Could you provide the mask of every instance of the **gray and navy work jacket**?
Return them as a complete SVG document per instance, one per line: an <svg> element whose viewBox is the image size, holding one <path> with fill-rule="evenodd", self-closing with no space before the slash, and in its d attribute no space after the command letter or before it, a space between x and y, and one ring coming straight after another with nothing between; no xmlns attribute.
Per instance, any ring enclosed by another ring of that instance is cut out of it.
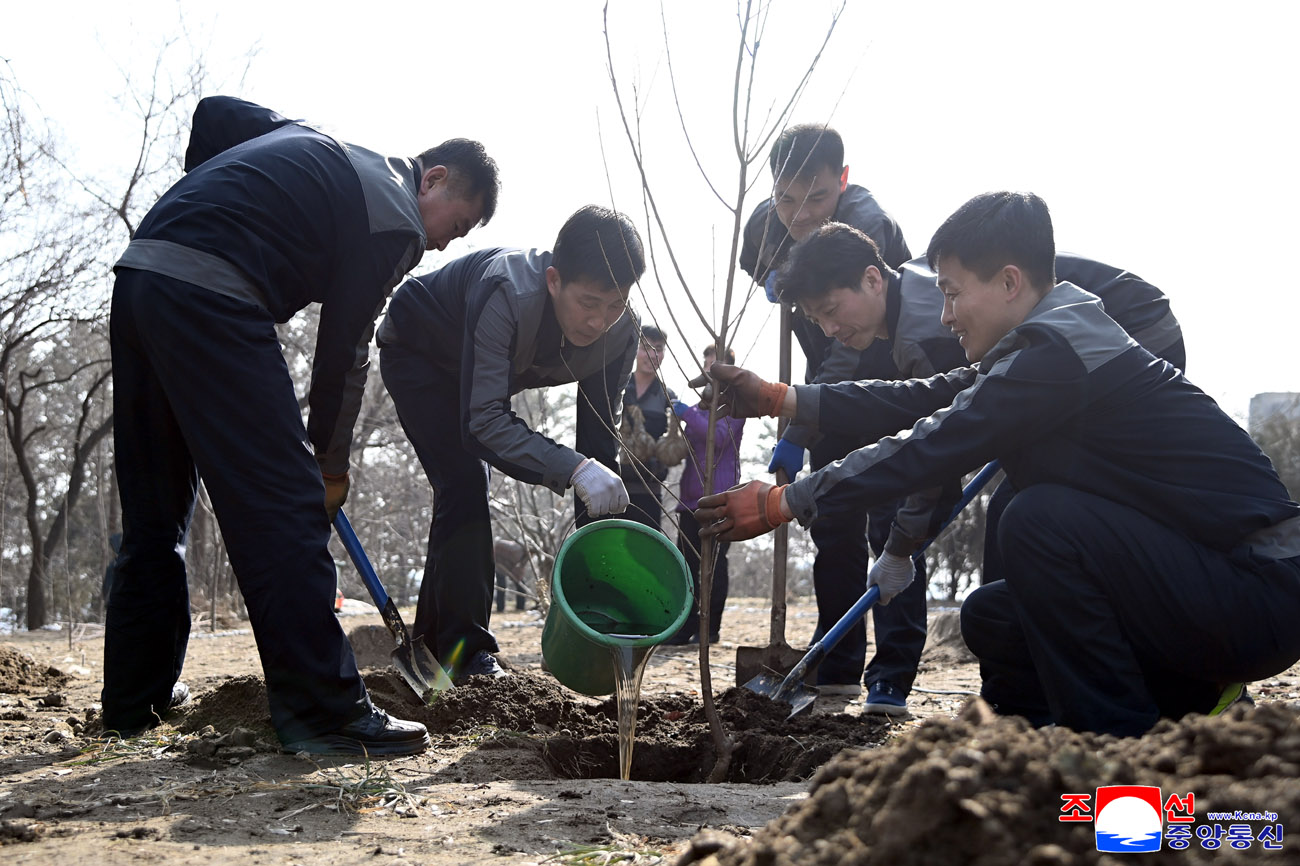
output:
<svg viewBox="0 0 1300 866"><path fill-rule="evenodd" d="M184 167L187 175L169 189L148 213L116 267L151 271L253 304L281 324L313 301L321 305L310 392L308 434L324 472L339 473L347 469L352 433L364 389L369 342L384 299L425 253L426 235L418 207L419 165L411 159L387 157L340 141L260 106L228 96L201 99L195 112Z"/></svg>
<svg viewBox="0 0 1300 866"><path fill-rule="evenodd" d="M880 205L868 189L850 183L841 195L832 219L859 229L875 241L886 264L896 270L912 257L899 225ZM780 267L794 243L778 216L770 197L757 206L745 226L739 264L758 284L765 284L770 273ZM807 361L805 382L850 381L867 377L856 370L845 372L839 368L823 369L834 343L796 309L792 327ZM841 365L845 362L842 355L835 362Z"/></svg>
<svg viewBox="0 0 1300 866"><path fill-rule="evenodd" d="M590 456L612 469L617 468L617 430L623 394L637 351L637 327L630 310L590 346L579 347L567 342L556 317L545 276L553 254L536 250L492 248L461 257L432 273L407 280L396 291L377 335L380 348L397 347L426 356L432 367L459 384L461 438L467 451L519 480L564 493L579 462ZM576 437L585 453L561 445L530 427L512 411L510 397L526 389L547 387L578 382Z"/></svg>
<svg viewBox="0 0 1300 866"><path fill-rule="evenodd" d="M1226 552L1247 544L1256 555L1277 559L1300 556L1300 510L1255 442L1210 398L1189 382L1179 369L1142 347L1105 312L1099 298L1069 283L1060 283L974 367L964 367L926 379L797 386L797 419L826 431L853 431L884 438L789 486L785 495L796 517L805 524L834 509L868 507L963 475L997 458L1017 490L1044 483L1067 486L1134 508L1207 547Z"/></svg>
<svg viewBox="0 0 1300 866"><path fill-rule="evenodd" d="M886 314L889 354L857 352L837 341L824 366L831 371L852 366L860 355L868 359L866 379L893 380L925 378L968 365L958 338L942 322L943 297L936 276L921 257L887 275ZM1058 280L1072 283L1100 297L1105 310L1139 345L1181 369L1186 366L1182 331L1166 296L1156 287L1129 272L1078 255L1060 253L1055 262ZM949 482L946 487L912 494L896 513L886 549L898 555L909 554L938 531L960 492L955 482ZM819 435L802 424L790 424L783 437L806 448ZM840 381L833 372L825 383Z"/></svg>

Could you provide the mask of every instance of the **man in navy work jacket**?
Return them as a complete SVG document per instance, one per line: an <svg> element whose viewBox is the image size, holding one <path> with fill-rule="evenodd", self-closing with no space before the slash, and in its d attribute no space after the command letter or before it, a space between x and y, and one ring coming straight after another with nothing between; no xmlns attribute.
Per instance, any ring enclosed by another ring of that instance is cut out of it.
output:
<svg viewBox="0 0 1300 866"><path fill-rule="evenodd" d="M997 458L1018 492L1003 514L998 540L1006 577L976 589L962 605L963 637L981 662L983 696L999 711L1083 730L1137 736L1161 717L1215 711L1242 692L1242 683L1276 674L1300 659L1300 511L1266 457L1244 431L1176 368L1143 348L1104 312L1097 297L1053 278L1054 242L1047 206L1032 194L990 193L969 201L939 228L927 252L944 296L943 318L974 365L925 379L787 388L734 367L712 371L725 388L723 399L741 416L781 413L825 429L856 429L880 439L831 466L782 488L757 481L702 500L696 517L723 540L753 537L795 517L805 524L839 508L860 507L940 484ZM910 574L874 578L885 601L904 589Z"/></svg>
<svg viewBox="0 0 1300 866"><path fill-rule="evenodd" d="M149 211L117 265L111 317L116 461L125 533L107 613L103 706L104 729L134 735L187 695L180 677L190 622L183 552L200 476L208 489L249 614L265 675L272 722L285 750L329 754L410 754L428 747L425 726L388 717L371 703L345 636L330 609L337 575L328 547L331 517L347 495L348 454L365 378L367 350L375 319L388 293L428 249L439 249L493 216L498 192L497 167L477 142L454 138L413 158L387 157L343 142L256 105L229 97L210 97L197 105L183 176ZM321 305L306 428L274 327L314 301Z"/></svg>
<svg viewBox="0 0 1300 866"><path fill-rule="evenodd" d="M927 377L967 365L965 353L956 336L941 321L943 297L924 258L906 263L896 271L886 266L873 239L851 226L829 222L794 246L778 277L776 289L782 302L795 304L804 316L836 341L831 351L865 355L869 346L883 351L864 378L895 380ZM1181 330L1162 291L1126 271L1072 254L1056 255L1056 279L1072 283L1101 297L1107 313L1144 347L1181 368L1185 362ZM921 566L913 583L890 605L875 607L876 652L866 669L867 711L903 715L926 639L926 574ZM944 487L911 496L881 525L873 512L870 541L877 558L872 570L913 569L912 554L939 529L960 492L956 478ZM865 569L819 589L818 597L843 612L866 590L868 574ZM835 460L868 443L860 437L839 437ZM818 449L817 432L792 424L784 434L788 439L795 430ZM1005 482L994 499L1009 501L1012 486ZM850 632L842 642L862 643L861 629ZM989 532L996 529L996 514L988 520ZM997 551L986 549L993 561ZM865 650L858 646L859 663Z"/></svg>
<svg viewBox="0 0 1300 866"><path fill-rule="evenodd" d="M523 482L544 485L559 494L572 487L582 504L578 521L625 512L630 499L618 472L616 432L623 393L637 349L637 322L626 310L628 292L645 268L641 239L627 217L603 207L585 206L570 217L560 231L553 251L491 248L461 258L428 275L410 279L397 290L378 333L381 373L400 420L434 488L434 511L414 631L460 683L470 676L504 676L494 655L499 647L489 627L495 573L486 463ZM511 409L510 398L522 390L578 382L575 448L567 447L528 427Z"/></svg>
<svg viewBox="0 0 1300 866"><path fill-rule="evenodd" d="M896 269L912 257L900 226L866 187L850 183L842 138L837 131L819 122L789 126L776 137L769 154L774 194L756 207L745 227L739 265L765 288L768 299L778 304L774 276L797 242L802 242L829 220L851 225L873 239L887 265ZM820 522L809 531L816 548L812 577L818 608L818 620L813 639L819 639L861 595L873 548L878 554L894 515L897 503L884 503L865 512L848 512ZM873 344L855 351L830 339L795 306L791 323L806 359L806 382L833 383L870 378L895 378L899 375L886 347ZM851 696L860 693L865 662L868 670L868 712L904 713L905 705L880 675L880 663L893 666L879 654L866 662L866 626L858 626L833 648L818 667L817 684L825 693ZM805 427L793 425L785 430L772 453L768 471L785 470L791 480L802 470L806 449L812 470L827 465L861 444L855 437L817 436ZM906 633L915 631L900 605L873 612L878 647L898 644Z"/></svg>

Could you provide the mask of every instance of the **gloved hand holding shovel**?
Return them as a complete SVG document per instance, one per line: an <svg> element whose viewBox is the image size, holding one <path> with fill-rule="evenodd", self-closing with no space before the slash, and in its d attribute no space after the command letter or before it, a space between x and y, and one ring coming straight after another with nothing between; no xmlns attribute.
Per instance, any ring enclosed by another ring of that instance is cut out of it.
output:
<svg viewBox="0 0 1300 866"><path fill-rule="evenodd" d="M868 572L867 587L878 586L880 590L880 605L888 605L891 600L910 585L915 576L915 565L912 557L883 552L877 559Z"/></svg>

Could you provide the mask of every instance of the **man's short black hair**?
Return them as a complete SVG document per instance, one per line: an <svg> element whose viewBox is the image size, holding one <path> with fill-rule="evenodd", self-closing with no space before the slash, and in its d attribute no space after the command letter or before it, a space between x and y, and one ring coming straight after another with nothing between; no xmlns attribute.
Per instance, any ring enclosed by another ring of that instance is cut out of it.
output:
<svg viewBox="0 0 1300 866"><path fill-rule="evenodd" d="M562 281L591 280L606 291L618 290L626 292L645 271L645 262L642 243L636 228L628 217L611 209L596 205L587 205L575 212L561 228L553 249L552 265L559 273Z"/></svg>
<svg viewBox="0 0 1300 866"><path fill-rule="evenodd" d="M801 303L817 299L837 288L859 289L865 270L874 265L885 276L889 271L874 240L863 232L847 224L832 222L821 226L803 240L795 244L777 276L776 291L781 301L788 303Z"/></svg>
<svg viewBox="0 0 1300 866"><path fill-rule="evenodd" d="M770 149L769 160L773 177L775 181L807 180L828 167L837 177L842 172L844 165L844 146L839 133L826 125L809 123L786 127L778 136Z"/></svg>
<svg viewBox="0 0 1300 866"><path fill-rule="evenodd" d="M665 332L655 325L643 325L641 329L641 341L646 343L655 344L666 344L667 340Z"/></svg>
<svg viewBox="0 0 1300 866"><path fill-rule="evenodd" d="M940 258L951 256L982 280L989 280L1003 267L1010 264L1019 267L1033 287L1046 291L1055 285L1055 243L1050 213L1044 200L1035 194L1001 191L982 194L969 200L947 219L934 234L927 249L927 262L933 270Z"/></svg>
<svg viewBox="0 0 1300 866"><path fill-rule="evenodd" d="M729 365L734 365L736 356L734 349L729 346L724 349L724 362ZM703 349L702 355L705 359L710 356L716 356L716 345L710 344Z"/></svg>
<svg viewBox="0 0 1300 866"><path fill-rule="evenodd" d="M423 171L437 165L445 166L450 173L449 186L459 197L469 200L482 198L482 214L479 225L486 225L494 214L497 206L500 183L497 163L487 154L483 145L478 141L462 138L453 138L423 152L418 156Z"/></svg>

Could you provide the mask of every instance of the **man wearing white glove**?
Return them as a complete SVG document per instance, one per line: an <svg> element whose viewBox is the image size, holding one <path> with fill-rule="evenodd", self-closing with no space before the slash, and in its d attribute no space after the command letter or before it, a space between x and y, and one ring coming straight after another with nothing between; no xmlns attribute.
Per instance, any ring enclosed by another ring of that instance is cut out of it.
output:
<svg viewBox="0 0 1300 866"><path fill-rule="evenodd" d="M626 309L629 289L644 271L644 254L637 230L625 216L603 207L587 206L574 213L561 229L552 252L488 247L452 261L436 272L406 281L396 292L378 335L382 376L404 428L434 488L434 512L413 632L460 681L475 675L504 676L494 655L499 647L489 627L495 581L493 539L488 500L489 466L527 483L544 485L560 495L572 485L577 497L577 524L626 510L629 496L616 472L618 415L638 344L636 320ZM567 447L530 428L512 409L511 398L520 391L577 382L575 448Z"/></svg>
<svg viewBox="0 0 1300 866"><path fill-rule="evenodd" d="M625 512L630 502L627 490L619 475L591 458L585 458L572 475L572 486L592 517L599 517Z"/></svg>
<svg viewBox="0 0 1300 866"><path fill-rule="evenodd" d="M911 584L915 576L915 567L912 557L884 552L871 567L868 574L867 586L878 586L880 590L880 605L888 605L891 600Z"/></svg>

